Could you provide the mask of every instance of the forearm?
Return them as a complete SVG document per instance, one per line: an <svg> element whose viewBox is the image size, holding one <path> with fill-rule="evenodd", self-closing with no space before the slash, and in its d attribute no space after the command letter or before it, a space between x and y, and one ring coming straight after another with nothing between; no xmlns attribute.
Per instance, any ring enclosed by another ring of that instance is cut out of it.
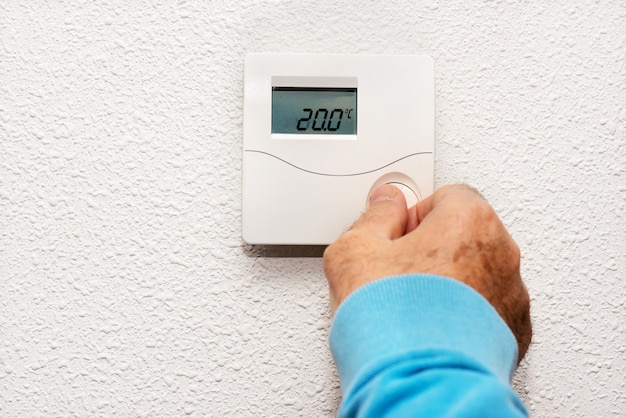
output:
<svg viewBox="0 0 626 418"><path fill-rule="evenodd" d="M400 416L444 416L448 415L479 416L525 416L526 412L520 400L510 387L510 382L517 358L517 345L511 332L488 302L470 288L451 279L422 275L411 275L379 280L361 288L344 301L337 313L331 331L331 348L339 371L344 399L340 415L365 417Z"/></svg>

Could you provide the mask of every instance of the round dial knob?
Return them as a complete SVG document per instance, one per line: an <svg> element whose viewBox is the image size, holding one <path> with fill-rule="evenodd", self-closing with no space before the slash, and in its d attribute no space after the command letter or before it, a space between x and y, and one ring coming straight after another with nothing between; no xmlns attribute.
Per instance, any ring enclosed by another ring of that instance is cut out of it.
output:
<svg viewBox="0 0 626 418"><path fill-rule="evenodd" d="M411 207L418 203L420 199L419 189L418 189L413 180L404 174L396 172L388 173L379 178L373 185L368 195L366 204L370 201L370 197L374 190L385 184L390 184L400 189L404 195L407 203L407 207Z"/></svg>

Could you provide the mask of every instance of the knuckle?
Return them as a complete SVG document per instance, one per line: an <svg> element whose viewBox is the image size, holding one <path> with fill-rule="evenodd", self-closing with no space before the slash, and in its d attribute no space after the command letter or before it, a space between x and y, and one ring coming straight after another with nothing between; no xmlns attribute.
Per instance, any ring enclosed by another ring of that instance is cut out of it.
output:
<svg viewBox="0 0 626 418"><path fill-rule="evenodd" d="M448 192L456 191L461 192L468 192L483 199L484 199L483 195L479 191L479 190L472 186L466 183L460 183L456 184L452 184L443 186L439 189L447 193Z"/></svg>
<svg viewBox="0 0 626 418"><path fill-rule="evenodd" d="M486 222L492 222L498 219L498 217L491 205L487 201L483 199L477 199L472 202L470 207L478 218Z"/></svg>
<svg viewBox="0 0 626 418"><path fill-rule="evenodd" d="M509 244L510 258L515 261L518 267L519 268L521 257L521 251L517 243L511 238Z"/></svg>
<svg viewBox="0 0 626 418"><path fill-rule="evenodd" d="M493 208L489 204L489 203L482 199L472 199L471 201L465 202L463 208L459 211L458 215L465 224L486 227L499 223L499 219Z"/></svg>

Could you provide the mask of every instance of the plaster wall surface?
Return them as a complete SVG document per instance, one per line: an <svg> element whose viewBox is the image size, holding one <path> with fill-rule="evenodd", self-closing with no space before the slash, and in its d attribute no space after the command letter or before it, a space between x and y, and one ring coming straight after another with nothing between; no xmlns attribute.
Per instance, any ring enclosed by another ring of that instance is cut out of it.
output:
<svg viewBox="0 0 626 418"><path fill-rule="evenodd" d="M168 416L329 417L335 415L341 395L326 341L330 317L319 248L248 247L240 239L243 60L248 52L373 53L430 54L436 62L436 185L464 181L476 186L495 207L523 251L522 272L531 294L535 339L513 382L533 417L626 416L626 10L621 0L574 1L278 1L132 2L48 2L36 0L0 3L0 417Z"/></svg>

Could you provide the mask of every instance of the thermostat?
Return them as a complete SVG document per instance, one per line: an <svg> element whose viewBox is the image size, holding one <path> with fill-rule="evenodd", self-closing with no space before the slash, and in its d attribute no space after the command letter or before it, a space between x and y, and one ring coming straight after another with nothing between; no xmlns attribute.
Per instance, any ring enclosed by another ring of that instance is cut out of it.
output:
<svg viewBox="0 0 626 418"><path fill-rule="evenodd" d="M430 56L371 55L253 54L246 56L244 72L244 109L242 227L243 240L250 244L330 244L351 226L364 210L371 192L379 185L390 183L401 188L410 206L433 192L434 179L434 65Z"/></svg>

